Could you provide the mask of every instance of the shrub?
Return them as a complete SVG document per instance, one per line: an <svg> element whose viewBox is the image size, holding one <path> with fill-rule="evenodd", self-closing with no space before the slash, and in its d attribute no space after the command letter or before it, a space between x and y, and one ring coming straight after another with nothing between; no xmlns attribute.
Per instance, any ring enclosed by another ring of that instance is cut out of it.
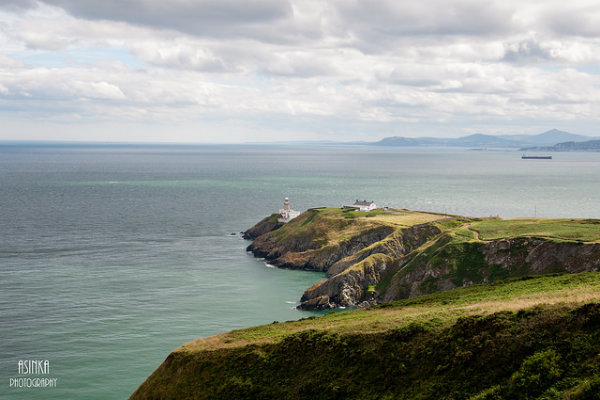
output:
<svg viewBox="0 0 600 400"><path fill-rule="evenodd" d="M558 381L562 374L560 366L560 356L552 349L548 349L536 353L524 360L519 370L512 375L509 382L509 391L514 397L523 399L534 398L543 392L553 384Z"/></svg>
<svg viewBox="0 0 600 400"><path fill-rule="evenodd" d="M572 391L573 392L568 393L565 397L571 400L600 400L600 376L596 376L586 380Z"/></svg>

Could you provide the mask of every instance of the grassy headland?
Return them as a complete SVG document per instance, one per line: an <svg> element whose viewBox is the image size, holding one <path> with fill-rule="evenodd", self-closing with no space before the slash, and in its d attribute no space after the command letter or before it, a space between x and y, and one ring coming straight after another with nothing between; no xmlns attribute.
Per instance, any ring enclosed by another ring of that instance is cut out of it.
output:
<svg viewBox="0 0 600 400"><path fill-rule="evenodd" d="M325 208L309 210L291 222L258 236L249 249L278 267L326 271L328 279L306 290L302 298L302 307L309 309L324 309L341 306L349 306L367 302L371 304L391 301L479 283L489 283L509 278L539 273L594 271L600 267L600 221L587 219L524 219L476 218L400 209L380 209L370 212Z"/></svg>
<svg viewBox="0 0 600 400"><path fill-rule="evenodd" d="M444 398L467 399L597 399L600 380L600 273L580 273L526 278L490 285L478 285L395 302L364 310L345 311L320 317L243 329L191 342L174 351L158 370L133 394L132 399L284 398L347 399L421 399Z"/></svg>

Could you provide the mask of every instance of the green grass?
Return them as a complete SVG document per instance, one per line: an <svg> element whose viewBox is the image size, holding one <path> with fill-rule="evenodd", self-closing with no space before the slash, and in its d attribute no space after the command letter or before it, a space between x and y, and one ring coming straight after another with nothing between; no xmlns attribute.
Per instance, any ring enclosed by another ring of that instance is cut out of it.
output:
<svg viewBox="0 0 600 400"><path fill-rule="evenodd" d="M470 227L470 229L478 232L481 240L493 240L508 237L524 237L529 236L542 237L557 240L585 242L589 242L600 241L600 220L580 219L523 219L509 220L492 219L474 223Z"/></svg>
<svg viewBox="0 0 600 400"><path fill-rule="evenodd" d="M274 225L278 223L278 219L282 216L280 214L274 213L269 218L269 222Z"/></svg>
<svg viewBox="0 0 600 400"><path fill-rule="evenodd" d="M343 210L343 213L344 218L370 218L374 217L378 215L383 215L387 214L382 210L364 211L360 211L349 209Z"/></svg>
<svg viewBox="0 0 600 400"><path fill-rule="evenodd" d="M301 226L304 226L308 224L318 215L319 211L317 210L310 210L311 214L302 222Z"/></svg>
<svg viewBox="0 0 600 400"><path fill-rule="evenodd" d="M540 302L549 301L553 293L557 295L566 291L570 296L579 293L592 293L596 290L600 290L600 272L587 272L576 274L558 274L538 276L534 275L510 279L492 284L483 284L466 287L414 298L401 300L377 306L372 309L400 309L410 306L418 305L437 306L468 306L484 302L495 302L506 303L507 308L511 308L509 303L534 295L540 298ZM600 298L600 292L597 297Z"/></svg>

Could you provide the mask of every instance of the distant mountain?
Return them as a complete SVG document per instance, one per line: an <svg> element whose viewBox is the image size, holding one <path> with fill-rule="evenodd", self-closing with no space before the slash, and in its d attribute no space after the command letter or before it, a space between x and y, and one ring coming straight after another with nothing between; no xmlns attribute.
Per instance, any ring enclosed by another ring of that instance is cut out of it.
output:
<svg viewBox="0 0 600 400"><path fill-rule="evenodd" d="M558 143L569 142L578 142L589 141L596 138L575 134L555 129L536 135L495 135L475 134L457 138L436 138L426 137L420 138L392 137L388 137L376 142L371 143L372 145L383 146L442 146L465 147L500 148L517 148L547 146L552 146Z"/></svg>
<svg viewBox="0 0 600 400"><path fill-rule="evenodd" d="M557 152L580 151L600 151L600 140L589 140L591 141L577 142L571 141L567 142L559 143L553 146L545 146L529 147L523 148L520 150L527 151L553 151Z"/></svg>
<svg viewBox="0 0 600 400"><path fill-rule="evenodd" d="M424 138L388 137L376 142L370 144L380 146L402 146L406 147L423 146L441 146L464 147L488 147L517 148L522 147L525 143L512 139L508 139L501 136L497 136L480 134L475 134L458 138L432 138L428 137Z"/></svg>
<svg viewBox="0 0 600 400"><path fill-rule="evenodd" d="M452 144L453 146L470 147L521 147L521 142L509 139L502 136L487 135L481 134L475 134L455 139Z"/></svg>
<svg viewBox="0 0 600 400"><path fill-rule="evenodd" d="M558 143L567 142L578 142L587 141L593 139L592 137L580 135L554 129L553 129L541 134L535 135L507 135L502 137L516 140L522 143L528 143L528 145L543 146L551 146Z"/></svg>
<svg viewBox="0 0 600 400"><path fill-rule="evenodd" d="M401 137L394 136L396 137L388 137L384 138L377 142L372 143L375 145L384 146L419 146L424 145L420 139Z"/></svg>

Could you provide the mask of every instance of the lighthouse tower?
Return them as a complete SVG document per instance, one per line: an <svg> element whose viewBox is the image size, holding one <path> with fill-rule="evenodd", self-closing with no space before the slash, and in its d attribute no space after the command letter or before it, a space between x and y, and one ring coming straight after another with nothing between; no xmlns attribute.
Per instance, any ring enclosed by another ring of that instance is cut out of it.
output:
<svg viewBox="0 0 600 400"><path fill-rule="evenodd" d="M289 198L287 197L286 197L283 204L283 208L279 210L280 218L278 218L278 222L284 223L288 222L293 219L300 215L300 212L291 209L290 204Z"/></svg>

